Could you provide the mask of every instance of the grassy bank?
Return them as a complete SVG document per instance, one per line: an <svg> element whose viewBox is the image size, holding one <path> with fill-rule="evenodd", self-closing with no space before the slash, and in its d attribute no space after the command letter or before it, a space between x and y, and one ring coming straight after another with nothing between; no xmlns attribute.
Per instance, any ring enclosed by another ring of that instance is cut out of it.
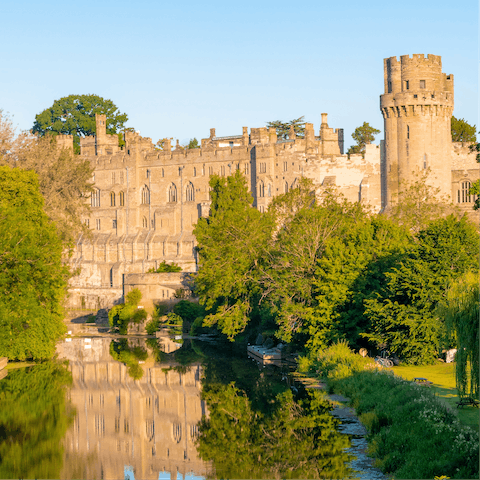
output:
<svg viewBox="0 0 480 480"><path fill-rule="evenodd" d="M376 464L384 473L399 478L429 479L443 475L453 478L479 478L478 428L473 429L459 421L458 414L463 416L464 412L450 406L448 395L456 394L448 374L454 370L452 366L441 365L437 368L425 367L395 367L391 369L377 369L370 359L365 359L350 351L345 344L337 344L319 353L317 359L303 365L329 384L331 389L350 398L351 404L368 430L369 454L376 459ZM410 380L416 376L427 377L436 387L429 388L413 384ZM440 398L439 393L445 393L445 398Z"/></svg>

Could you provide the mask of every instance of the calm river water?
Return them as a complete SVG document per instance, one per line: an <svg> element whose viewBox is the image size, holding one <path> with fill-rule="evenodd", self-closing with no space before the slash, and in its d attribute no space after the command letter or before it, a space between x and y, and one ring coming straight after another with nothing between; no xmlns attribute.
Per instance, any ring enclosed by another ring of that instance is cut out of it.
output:
<svg viewBox="0 0 480 480"><path fill-rule="evenodd" d="M231 345L220 346L191 339L182 340L168 337L159 340L140 338L118 339L93 337L68 339L57 346L58 355L63 364L50 362L32 367L9 371L7 377L0 381L0 478L80 478L180 480L211 478L347 478L353 474L348 468L350 439L337 431L337 421L328 413L330 407L319 392L292 387L286 367L259 365L243 353L235 354Z"/></svg>

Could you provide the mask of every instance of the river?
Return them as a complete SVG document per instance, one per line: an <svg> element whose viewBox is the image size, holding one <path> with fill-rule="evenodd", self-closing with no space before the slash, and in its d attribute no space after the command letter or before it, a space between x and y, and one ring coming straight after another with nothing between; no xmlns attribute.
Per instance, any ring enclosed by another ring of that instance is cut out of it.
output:
<svg viewBox="0 0 480 480"><path fill-rule="evenodd" d="M359 477L352 469L351 439L356 437L339 432L339 422L330 413L331 408L322 392L293 384L286 365L263 365L247 357L244 352L234 352L231 344L218 345L211 342L165 336L159 340L142 338L80 337L68 338L57 346L58 359L65 364L51 362L12 371L0 383L2 410L0 414L0 478L77 478L189 480L212 478L354 478Z"/></svg>

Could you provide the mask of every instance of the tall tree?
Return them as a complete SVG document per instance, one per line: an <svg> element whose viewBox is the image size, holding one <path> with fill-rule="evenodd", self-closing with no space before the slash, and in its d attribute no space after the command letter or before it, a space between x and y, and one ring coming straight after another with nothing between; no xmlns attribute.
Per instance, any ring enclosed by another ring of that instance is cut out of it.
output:
<svg viewBox="0 0 480 480"><path fill-rule="evenodd" d="M128 119L126 113L120 113L117 107L111 100L95 95L90 94L88 95L70 95L54 101L53 105L37 115L31 132L43 136L50 132L55 135L60 134L66 134L73 135L74 139L74 147L75 153L80 153L80 137L90 136L96 134L95 114L105 114L107 119L106 129L108 134L118 134L123 128Z"/></svg>
<svg viewBox="0 0 480 480"><path fill-rule="evenodd" d="M305 125L304 116L301 117L294 119L289 122L283 122L279 120L267 122L266 127L269 128L275 128L278 138L282 139L286 139L290 138L292 126L294 132L297 137L303 138L305 133Z"/></svg>
<svg viewBox="0 0 480 480"><path fill-rule="evenodd" d="M248 324L252 298L258 290L257 276L258 272L257 265L267 241L271 236L271 227L266 216L252 206L253 199L247 188L246 181L238 169L234 175L225 178L214 175L210 181L212 201L209 218L201 218L194 229L194 234L197 240L200 268L195 281L196 291L200 298L201 304L205 305L208 314L204 323L208 325L218 324L220 330L231 338L243 331Z"/></svg>
<svg viewBox="0 0 480 480"><path fill-rule="evenodd" d="M62 264L63 245L57 234L55 226L43 211L43 199L39 190L37 177L35 173L5 166L0 168L0 356L6 356L11 359L44 359L53 357L56 342L66 330L63 321L63 302L66 291L66 281L68 274L68 268Z"/></svg>
<svg viewBox="0 0 480 480"><path fill-rule="evenodd" d="M88 160L74 155L71 150L58 147L54 138L50 137L39 137L24 133L16 135L10 119L0 112L0 165L8 165L13 168L18 168L35 171L38 176L40 190L44 198L44 208L47 214L55 223L62 240L66 244L72 244L79 234L88 230L82 222L82 217L89 213L89 207L85 200L89 195L92 189L91 177L93 172L93 168Z"/></svg>
<svg viewBox="0 0 480 480"><path fill-rule="evenodd" d="M451 123L451 127L452 141L455 142L472 143L476 142L476 125L471 125L463 119L458 119L454 116L452 116Z"/></svg>
<svg viewBox="0 0 480 480"><path fill-rule="evenodd" d="M370 143L374 141L376 135L381 131L372 127L365 121L362 126L356 128L352 136L356 143L356 145L351 146L347 152L348 155L353 154L357 154L361 153L363 156L365 153L365 145Z"/></svg>

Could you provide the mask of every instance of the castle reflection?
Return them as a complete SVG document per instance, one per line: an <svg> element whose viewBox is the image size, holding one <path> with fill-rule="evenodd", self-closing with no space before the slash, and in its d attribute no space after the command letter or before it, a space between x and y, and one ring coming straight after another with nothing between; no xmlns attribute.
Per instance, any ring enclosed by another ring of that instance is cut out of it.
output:
<svg viewBox="0 0 480 480"><path fill-rule="evenodd" d="M151 358L140 364L144 372L141 379L135 380L129 376L127 366L111 358L110 351L111 338L74 338L58 345L57 350L60 358L68 360L74 382L68 396L76 410L75 422L65 437L64 467L61 478L96 478L115 479L124 478L124 467L130 465L136 479L155 479L168 477L172 480L189 477L205 476L209 466L198 458L194 442L198 434L198 424L205 411L205 405L201 398L201 367L198 363L182 369L175 369L171 364L154 362ZM146 348L144 339L135 339L132 346ZM176 344L164 346L166 351L178 348Z"/></svg>

